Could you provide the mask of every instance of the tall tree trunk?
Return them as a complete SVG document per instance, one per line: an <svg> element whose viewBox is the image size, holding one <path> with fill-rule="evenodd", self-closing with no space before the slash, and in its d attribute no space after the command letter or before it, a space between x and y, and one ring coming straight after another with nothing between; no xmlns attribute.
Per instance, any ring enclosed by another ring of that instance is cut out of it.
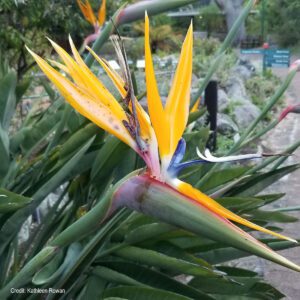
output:
<svg viewBox="0 0 300 300"><path fill-rule="evenodd" d="M220 9L224 12L226 19L227 29L230 30L238 16L240 15L243 8L243 0L215 0L216 3ZM234 46L239 45L239 44L246 36L245 23L242 23L234 41Z"/></svg>

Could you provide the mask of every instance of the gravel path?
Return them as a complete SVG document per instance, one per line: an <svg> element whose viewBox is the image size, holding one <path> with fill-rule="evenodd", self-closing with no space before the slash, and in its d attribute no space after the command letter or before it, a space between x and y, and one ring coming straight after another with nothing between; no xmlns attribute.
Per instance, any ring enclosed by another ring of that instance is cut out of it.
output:
<svg viewBox="0 0 300 300"><path fill-rule="evenodd" d="M270 283L287 296L283 299L294 300L300 300L300 273L295 272L268 261L255 257L250 257L245 259L240 260L237 264L243 267L251 269L264 276L265 280ZM278 126L265 136L262 143L269 149L275 152L279 152L283 150L289 145L300 139L300 115L293 114L289 114ZM287 193L281 200L276 202L274 207L300 206L300 170L286 176L263 192L268 193ZM285 95L286 106L293 104L300 103L300 72L298 72ZM299 221L295 223L283 224L284 230L284 234L294 238L300 238L300 211L288 214L298 217ZM279 252L285 257L300 265L300 247L298 247ZM248 59L257 67L261 66L262 60L259 55L240 55L244 59ZM300 147L292 156L288 158L286 164L294 164L300 162ZM288 72L288 68L273 68L273 72L280 78L284 79ZM291 62L295 61L297 57L292 57Z"/></svg>
<svg viewBox="0 0 300 300"><path fill-rule="evenodd" d="M287 296L285 299L300 300L300 274L267 261L263 261L263 271L265 279L271 283ZM270 133L269 133L264 142L268 147L276 152L282 150L288 145L300 139L300 116L295 114L290 114ZM273 193L281 192L285 192L286 195L279 204L283 207L290 206L300 206L300 169L292 174L288 175L270 188L269 191ZM300 103L300 73L297 73L286 95L286 101L287 105L291 104ZM300 238L300 221L297 223L284 224L284 233L289 236L296 238ZM297 248L281 251L283 255L299 265L300 263L300 247ZM288 159L289 164L300 162L300 148L295 153L295 154ZM283 78L287 75L287 69L273 69L273 72L280 77ZM296 216L300 220L300 211L289 214Z"/></svg>

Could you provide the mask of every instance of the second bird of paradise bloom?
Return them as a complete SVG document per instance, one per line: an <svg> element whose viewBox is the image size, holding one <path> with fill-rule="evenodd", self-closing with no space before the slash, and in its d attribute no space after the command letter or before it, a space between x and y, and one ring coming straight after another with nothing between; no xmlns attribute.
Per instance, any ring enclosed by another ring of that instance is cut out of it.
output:
<svg viewBox="0 0 300 300"><path fill-rule="evenodd" d="M54 41L50 42L64 63L52 62L57 67L66 73L68 78L64 76L39 56L29 50L40 67L74 109L100 127L112 134L132 148L145 161L146 169L126 182L114 195L118 202L115 207L122 205L138 210L187 229L193 229L196 233L205 231L208 237L219 240L241 249L266 258L300 272L300 267L278 254L232 223L234 222L288 241L298 242L290 238L257 225L239 216L227 209L211 198L189 184L178 179L177 175L184 168L196 163L234 161L243 159L260 158L261 154L233 156L219 158L212 156L207 149L204 156L198 151L199 159L194 161L182 162L184 156L186 144L182 137L188 121L192 72L193 29L191 24L183 44L178 64L171 88L165 106L162 104L155 76L150 45L149 28L149 20L146 13L145 20L145 65L147 96L149 116L138 102L134 94L132 83L124 49L119 37L112 37L121 67L121 75L114 71L106 61L88 48L91 53L106 72L118 90L123 100L119 102L85 64L70 38L70 43L74 59ZM164 202L156 201L158 195L162 195ZM206 226L208 230L204 230L202 226Z"/></svg>
<svg viewBox="0 0 300 300"><path fill-rule="evenodd" d="M79 0L77 0L78 5L83 14L85 18L94 28L94 33L89 35L84 41L84 45L88 45L96 39L100 32L101 27L104 25L106 17L106 0L102 0L100 8L99 8L97 17L96 17L90 4L88 0L83 1Z"/></svg>

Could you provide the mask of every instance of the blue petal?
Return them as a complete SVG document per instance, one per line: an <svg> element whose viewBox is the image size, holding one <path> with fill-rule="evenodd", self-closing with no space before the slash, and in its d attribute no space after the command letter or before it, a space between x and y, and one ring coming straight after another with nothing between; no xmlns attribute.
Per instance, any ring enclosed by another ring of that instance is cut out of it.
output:
<svg viewBox="0 0 300 300"><path fill-rule="evenodd" d="M199 164L207 163L211 163L210 162L200 159L196 159L198 160L193 160L181 163L175 164L174 164L168 168L168 173L173 177L177 177L180 172L184 169L191 166Z"/></svg>
<svg viewBox="0 0 300 300"><path fill-rule="evenodd" d="M182 138L181 138L178 143L177 147L170 163L169 167L172 167L173 164L179 164L182 160L185 154L186 148L186 143L184 139Z"/></svg>

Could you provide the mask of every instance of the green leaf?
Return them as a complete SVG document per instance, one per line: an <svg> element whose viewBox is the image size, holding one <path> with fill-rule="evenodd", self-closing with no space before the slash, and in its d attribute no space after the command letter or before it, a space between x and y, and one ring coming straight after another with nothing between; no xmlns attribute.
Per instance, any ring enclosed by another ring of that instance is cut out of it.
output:
<svg viewBox="0 0 300 300"><path fill-rule="evenodd" d="M247 295L257 282L259 282L260 278L254 277L247 278L239 277L234 277L232 282L227 280L216 280L208 278L203 278L203 281L199 278L194 278L190 283L191 287L197 288L207 293L219 294L224 295Z"/></svg>
<svg viewBox="0 0 300 300"><path fill-rule="evenodd" d="M214 299L210 296L205 294L200 291L182 283L167 275L163 273L157 271L152 268L148 268L144 266L126 261L104 261L100 263L109 268L126 275L141 283L158 289L165 290L179 294L188 297L195 299L201 299L205 300Z"/></svg>
<svg viewBox="0 0 300 300"><path fill-rule="evenodd" d="M44 88L49 97L52 102L55 101L57 95L54 89L50 86L49 81L45 78L41 78L40 82L41 84Z"/></svg>
<svg viewBox="0 0 300 300"><path fill-rule="evenodd" d="M248 211L264 205L264 201L260 199L258 199L254 197L226 197L219 199L214 199L223 206L236 213L239 213L244 211Z"/></svg>
<svg viewBox="0 0 300 300"><path fill-rule="evenodd" d="M16 288L20 287L24 285L30 281L31 276L37 271L45 264L55 256L57 250L55 247L47 246L45 248L28 263L12 278L10 282L5 285L0 291L0 299L7 299L11 294L11 288Z"/></svg>
<svg viewBox="0 0 300 300"><path fill-rule="evenodd" d="M186 261L182 259L178 259L153 250L145 249L131 246L127 246L114 252L114 254L125 259L126 259L143 264L154 266L159 268L163 268L177 272L178 274L182 273L197 276L220 276L218 273L198 263Z"/></svg>
<svg viewBox="0 0 300 300"><path fill-rule="evenodd" d="M131 244L137 243L151 238L156 238L160 236L160 235L173 230L175 229L171 225L159 223L153 223L151 224L146 224L138 227L132 230L125 235L125 241Z"/></svg>
<svg viewBox="0 0 300 300"><path fill-rule="evenodd" d="M147 287L147 286L133 279L128 276L111 269L103 266L98 266L94 268L93 269L92 274L93 274L104 279L109 282L112 282L125 285L131 285L136 286Z"/></svg>
<svg viewBox="0 0 300 300"><path fill-rule="evenodd" d="M93 166L91 172L91 179L96 182L100 182L110 174L111 174L113 169L117 166L123 158L124 153L129 147L116 138L112 136L108 136L104 145L99 151L96 158Z"/></svg>
<svg viewBox="0 0 300 300"><path fill-rule="evenodd" d="M203 281L198 278L194 278L190 283L193 287L202 289L206 292L225 296L221 297L217 297L217 299L263 299L267 300L276 299L280 299L284 296L269 284L260 282L262 278L256 277L245 277L234 276L230 277L231 281L209 279L205 277ZM245 298L242 297L245 296Z"/></svg>
<svg viewBox="0 0 300 300"><path fill-rule="evenodd" d="M190 160L198 157L196 153L196 149L197 147L201 150L203 150L203 145L205 145L208 139L209 135L209 129L208 127L204 127L195 132L187 133L183 136L188 146L187 149L184 159L185 160Z"/></svg>
<svg viewBox="0 0 300 300"><path fill-rule="evenodd" d="M295 170L299 169L300 165L297 164L288 166L269 172L261 174L260 174L251 178L244 184L240 186L233 189L230 193L230 195L247 196L251 196L255 195L264 190L264 189L280 179L281 178L288 174L295 171Z"/></svg>
<svg viewBox="0 0 300 300"><path fill-rule="evenodd" d="M228 277L229 276L233 276L246 277L252 277L257 276L257 273L253 271L245 269L235 267L225 266L218 266L217 268L221 271L226 273Z"/></svg>
<svg viewBox="0 0 300 300"><path fill-rule="evenodd" d="M16 88L16 102L19 103L19 102L28 89L31 83L32 79L29 77L23 79L17 83Z"/></svg>
<svg viewBox="0 0 300 300"><path fill-rule="evenodd" d="M189 114L188 120L187 124L189 125L191 123L195 121L204 115L206 112L207 111L206 108L202 108L198 110Z"/></svg>
<svg viewBox="0 0 300 300"><path fill-rule="evenodd" d="M32 214L34 210L49 193L53 191L68 178L73 170L81 159L84 154L90 146L93 140L89 140L65 165L65 166L58 170L56 173L52 174L52 178L45 183L41 186L39 188L32 197L33 199L30 204L14 213L6 222L2 227L0 231L0 254L4 250L6 246L18 232L20 228L26 219Z"/></svg>
<svg viewBox="0 0 300 300"><path fill-rule="evenodd" d="M9 191L3 188L0 188L0 213L4 213L11 212L15 211L29 204L32 200L31 198L20 195Z"/></svg>
<svg viewBox="0 0 300 300"><path fill-rule="evenodd" d="M76 259L80 253L82 249L82 246L78 243L74 243L69 246L67 253L62 263L61 262L62 257L58 255L34 275L32 282L36 285L51 284L55 281L67 271Z"/></svg>
<svg viewBox="0 0 300 300"><path fill-rule="evenodd" d="M150 249L166 255L170 257L176 258L185 261L202 266L211 270L213 270L213 268L210 264L203 260L197 257L177 246L167 241L162 240L152 245L154 246L149 246Z"/></svg>
<svg viewBox="0 0 300 300"><path fill-rule="evenodd" d="M254 197L223 197L219 199L214 199L223 206L237 213L245 212L249 212L250 210L250 214L252 214L252 210L256 209L277 200L281 198L284 194L272 194L268 195L262 195Z"/></svg>
<svg viewBox="0 0 300 300"><path fill-rule="evenodd" d="M53 105L53 107L49 108L43 115L40 120L32 124L28 124L19 131L11 138L11 143L14 152L19 146L27 155L42 142L53 132L62 116L63 115L64 105L59 106Z"/></svg>
<svg viewBox="0 0 300 300"><path fill-rule="evenodd" d="M10 165L9 146L9 141L8 132L7 132L3 129L1 123L0 126L0 162L1 160L0 169L0 182L1 184L1 180L7 175Z"/></svg>
<svg viewBox="0 0 300 300"><path fill-rule="evenodd" d="M237 259L245 257L252 255L244 251L223 245L220 245L220 246L214 249L199 253L198 256L212 264L218 264ZM274 240L266 239L264 240L260 240L268 245L271 249L272 249L277 251L292 248L297 247L300 245L292 242L273 239Z"/></svg>
<svg viewBox="0 0 300 300"><path fill-rule="evenodd" d="M68 139L61 147L59 154L60 159L64 159L70 155L73 155L81 146L95 135L98 134L103 134L103 132L99 127L92 123L90 123L85 126L77 131L68 138Z"/></svg>
<svg viewBox="0 0 300 300"><path fill-rule="evenodd" d="M117 297L109 297L107 298L103 299L105 300L128 300L128 299Z"/></svg>
<svg viewBox="0 0 300 300"><path fill-rule="evenodd" d="M38 285L40 285L46 283L52 283L52 280L50 279L54 278L55 280L55 277L53 276L61 264L62 263L64 254L63 251L60 251L49 263L44 266L33 276L32 280L33 284Z"/></svg>
<svg viewBox="0 0 300 300"><path fill-rule="evenodd" d="M233 180L238 178L244 174L249 168L250 167L241 166L243 167L229 167L212 173L210 177L199 187L202 191L208 191L213 189L217 187L232 181Z"/></svg>
<svg viewBox="0 0 300 300"><path fill-rule="evenodd" d="M252 219L253 222L257 221L272 222L276 222L285 223L294 222L298 221L298 218L284 214L284 213L272 211L252 210L252 211L247 213L247 218Z"/></svg>
<svg viewBox="0 0 300 300"><path fill-rule="evenodd" d="M105 290L104 295L103 293L104 298L109 297L119 297L132 300L151 300L155 299L164 300L192 300L192 298L185 297L178 294L167 291L157 289L140 287L121 286L121 287L112 288Z"/></svg>
<svg viewBox="0 0 300 300"><path fill-rule="evenodd" d="M8 73L0 80L0 123L2 126L3 130L8 130L10 123L12 117L14 113L16 104L16 95L15 93L17 80L17 76L15 72L13 71L12 71Z"/></svg>
<svg viewBox="0 0 300 300"><path fill-rule="evenodd" d="M77 256L77 258L70 261L70 267L65 271L63 276L54 284L59 288L65 287L67 289L74 285L80 278L81 275L86 273L90 267L96 256L100 248L104 241L104 238L124 216L128 216L128 212L127 213L125 209L117 213L104 224L92 238L84 247L81 252ZM72 224L56 237L51 243L52 244L61 247L65 246L77 240L82 239L82 237L94 230L95 230L95 226L88 226L92 224L88 222L90 219L85 218L86 214L74 223ZM99 226L101 223L98 218L98 223L93 220L93 222ZM88 221L84 224L84 218ZM80 228L81 232L78 232L77 228ZM105 214L106 210L101 213Z"/></svg>
<svg viewBox="0 0 300 300"><path fill-rule="evenodd" d="M114 180L116 181L120 180L127 175L136 169L137 169L137 167L138 163L142 161L135 151L134 152L131 148L127 148L124 152L122 160L120 162L114 172ZM144 165L144 162L141 163Z"/></svg>
<svg viewBox="0 0 300 300"><path fill-rule="evenodd" d="M101 299L103 293L107 284L107 282L99 277L97 276L89 276L88 280L87 278L87 283L85 288L84 293L82 297L82 300L87 300L85 299L92 300L97 300Z"/></svg>
<svg viewBox="0 0 300 300"><path fill-rule="evenodd" d="M267 283L261 282L257 282L251 290L250 292L252 296L265 300L282 299L286 296L269 284Z"/></svg>

